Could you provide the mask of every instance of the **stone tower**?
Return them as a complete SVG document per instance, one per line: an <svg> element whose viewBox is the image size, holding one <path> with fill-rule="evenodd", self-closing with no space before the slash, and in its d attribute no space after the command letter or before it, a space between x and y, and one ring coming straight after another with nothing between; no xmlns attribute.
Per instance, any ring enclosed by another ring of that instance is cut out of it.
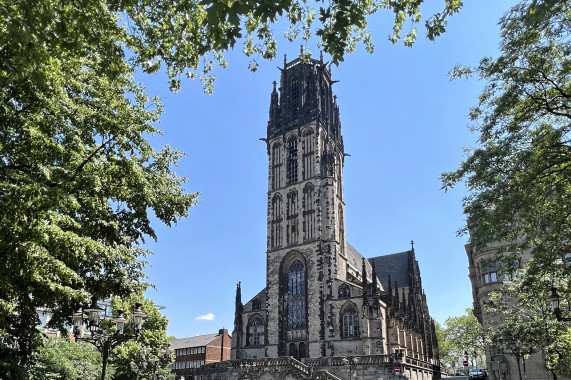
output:
<svg viewBox="0 0 571 380"><path fill-rule="evenodd" d="M267 203L267 282L266 293L267 331L266 356L291 356L295 358L326 356L325 342L327 326L325 300L331 297L333 280L345 280L347 261L346 257L343 182L344 149L336 97L332 93L331 72L322 60L311 60L306 63L298 58L289 63L284 59L279 89L275 81L271 97L266 141L269 158L269 183Z"/></svg>

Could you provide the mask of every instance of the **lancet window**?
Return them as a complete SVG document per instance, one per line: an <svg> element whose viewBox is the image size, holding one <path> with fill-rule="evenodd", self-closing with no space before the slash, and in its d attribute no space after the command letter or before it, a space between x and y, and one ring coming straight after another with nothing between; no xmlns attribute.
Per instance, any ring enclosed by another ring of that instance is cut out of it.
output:
<svg viewBox="0 0 571 380"><path fill-rule="evenodd" d="M342 338L347 339L359 338L359 321L357 309L353 303L348 303L342 310L341 314L342 326Z"/></svg>
<svg viewBox="0 0 571 380"><path fill-rule="evenodd" d="M277 247L282 245L282 198L280 194L276 193L272 200L272 208L270 228L270 247Z"/></svg>
<svg viewBox="0 0 571 380"><path fill-rule="evenodd" d="M302 171L302 176L304 180L311 178L315 175L315 164L314 151L315 147L314 136L315 136L312 128L306 128L302 133L302 149L303 153L302 162L303 166Z"/></svg>
<svg viewBox="0 0 571 380"><path fill-rule="evenodd" d="M299 232L298 221L298 198L297 191L292 190L288 193L287 200L287 243L294 243L298 241Z"/></svg>
<svg viewBox="0 0 571 380"><path fill-rule="evenodd" d="M247 341L249 346L255 346L264 345L265 339L264 340L265 332L265 327L264 320L258 315L256 315L250 319L248 323L247 332L248 336L247 337Z"/></svg>
<svg viewBox="0 0 571 380"><path fill-rule="evenodd" d="M315 221L314 198L314 187L311 183L307 183L303 190L303 239L306 240L315 239Z"/></svg>
<svg viewBox="0 0 571 380"><path fill-rule="evenodd" d="M282 143L275 143L272 148L271 179L272 189L279 189L282 185L281 181L282 153L281 155L282 149Z"/></svg>
<svg viewBox="0 0 571 380"><path fill-rule="evenodd" d="M304 264L299 260L295 260L290 266L288 272L288 296L287 300L288 310L288 320L287 324L288 330L292 330L301 329L306 327L306 283L305 285L306 272Z"/></svg>
<svg viewBox="0 0 571 380"><path fill-rule="evenodd" d="M287 184L295 183L298 179L298 165L297 142L297 136L293 136L288 139L287 144L287 167L286 176Z"/></svg>

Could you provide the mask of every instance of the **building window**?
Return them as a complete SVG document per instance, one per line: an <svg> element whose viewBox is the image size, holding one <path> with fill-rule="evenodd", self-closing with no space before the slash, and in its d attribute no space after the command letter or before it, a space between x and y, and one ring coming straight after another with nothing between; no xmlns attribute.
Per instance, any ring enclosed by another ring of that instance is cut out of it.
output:
<svg viewBox="0 0 571 380"><path fill-rule="evenodd" d="M288 277L288 323L287 325L289 330L301 329L306 327L306 298L305 275L305 268L303 264L300 260L296 260L289 266Z"/></svg>
<svg viewBox="0 0 571 380"><path fill-rule="evenodd" d="M497 270L496 263L492 261L488 262L485 262L481 264L481 268L482 282L484 284L493 283L498 281Z"/></svg>
<svg viewBox="0 0 571 380"><path fill-rule="evenodd" d="M255 298L252 302L252 310L260 310L261 308L261 303L259 299L257 298Z"/></svg>
<svg viewBox="0 0 571 380"><path fill-rule="evenodd" d="M297 200L297 191L292 190L288 193L287 210L287 234L286 238L288 243L294 243L298 241L299 232L298 223Z"/></svg>
<svg viewBox="0 0 571 380"><path fill-rule="evenodd" d="M314 133L312 128L306 128L302 133L302 166L302 176L304 180L311 178L315 175L314 140Z"/></svg>
<svg viewBox="0 0 571 380"><path fill-rule="evenodd" d="M272 148L272 164L271 181L273 190L278 189L282 186L281 179L281 172L282 162L281 158L282 144L280 143L275 143Z"/></svg>
<svg viewBox="0 0 571 380"><path fill-rule="evenodd" d="M342 309L341 317L342 315L342 338L347 339L359 338L359 324L358 313L356 308L354 304L351 303Z"/></svg>
<svg viewBox="0 0 571 380"><path fill-rule="evenodd" d="M315 222L314 199L314 187L311 183L307 183L303 190L303 240L310 240L315 238Z"/></svg>
<svg viewBox="0 0 571 380"><path fill-rule="evenodd" d="M506 260L508 261L503 261L501 262L501 266L503 278L504 281L510 281L514 279L519 279L519 275L518 277L517 271L520 267L520 263L519 260Z"/></svg>
<svg viewBox="0 0 571 380"><path fill-rule="evenodd" d="M277 247L282 245L282 218L281 214L282 204L282 198L280 194L276 193L272 200L272 218L270 228L270 247Z"/></svg>
<svg viewBox="0 0 571 380"><path fill-rule="evenodd" d="M255 346L264 345L264 334L265 330L264 321L258 314L250 319L247 330L248 334L247 340L249 346Z"/></svg>
<svg viewBox="0 0 571 380"><path fill-rule="evenodd" d="M350 288L347 284L343 284L339 287L338 292L338 298L350 298L351 296L350 292Z"/></svg>
<svg viewBox="0 0 571 380"><path fill-rule="evenodd" d="M288 139L287 146L287 163L286 178L287 184L295 183L298 179L298 167L297 144L297 136L292 136Z"/></svg>
<svg viewBox="0 0 571 380"><path fill-rule="evenodd" d="M291 89L291 93L292 109L295 110L299 108L300 104L300 92L301 94L300 87L300 83L297 79L292 81Z"/></svg>

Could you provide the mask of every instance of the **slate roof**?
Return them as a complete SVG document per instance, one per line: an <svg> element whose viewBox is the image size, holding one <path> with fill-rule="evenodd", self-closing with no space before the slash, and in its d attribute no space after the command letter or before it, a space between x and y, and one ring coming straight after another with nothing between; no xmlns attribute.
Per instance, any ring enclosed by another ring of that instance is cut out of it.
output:
<svg viewBox="0 0 571 380"><path fill-rule="evenodd" d="M386 290L388 286L388 277L390 274L392 285L394 288L394 281L397 281L398 287L405 287L409 286L408 267L409 251L380 256L368 259L371 263L374 258L376 272L377 276Z"/></svg>
<svg viewBox="0 0 571 380"><path fill-rule="evenodd" d="M256 296L252 297L244 306L244 311L252 311L252 303L254 299L258 298L260 301L260 306L261 306L260 310L265 310L266 304L266 288L265 288L259 292Z"/></svg>
<svg viewBox="0 0 571 380"><path fill-rule="evenodd" d="M215 334L210 334L197 336L178 339L172 340L169 343L169 348L174 349L178 349L194 347L200 347L205 346L212 342L216 339L222 335L215 332Z"/></svg>
<svg viewBox="0 0 571 380"><path fill-rule="evenodd" d="M364 257L352 246L347 242L346 241L347 253L347 258L349 263L358 269L360 273L362 269L362 260ZM369 262L366 262L367 269L367 273L371 274L372 270L372 267Z"/></svg>

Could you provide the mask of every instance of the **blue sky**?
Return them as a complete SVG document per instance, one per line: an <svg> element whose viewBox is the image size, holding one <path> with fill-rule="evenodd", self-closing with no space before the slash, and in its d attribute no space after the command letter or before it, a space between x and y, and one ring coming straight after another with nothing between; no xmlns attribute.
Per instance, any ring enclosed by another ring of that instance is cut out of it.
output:
<svg viewBox="0 0 571 380"><path fill-rule="evenodd" d="M344 173L347 239L365 258L408 250L413 239L431 315L442 324L448 317L461 315L473 303L464 247L468 237L457 237L455 232L465 224L460 204L465 191L462 187L446 193L440 189L439 173L454 169L464 157L463 147L474 147L477 136L469 132L468 109L475 105L483 83L475 79L449 82L447 73L456 64L475 65L483 56L496 56L499 42L499 19L512 2L492 0L467 1L461 13L451 19L446 32L433 43L425 39L421 30L414 48L391 44L386 39L392 28L390 14L384 13L369 20L377 50L371 56L361 47L337 67L333 67L334 91L338 98L346 153L352 155L345 160ZM169 93L165 75L142 76L149 94L162 96L166 111L159 125L165 135L152 138L157 147L168 144L187 153L176 170L177 174L190 178L186 190L201 192L200 203L190 211L190 216L171 229L156 223L158 242L147 242L146 247L154 251L147 273L157 290L149 290L146 295L167 309L162 311L170 320L168 333L178 338L216 332L223 327L233 329L235 287L241 280L244 303L265 287L267 162L266 146L259 138L265 137L272 81L278 81L284 53L290 61L299 54L299 45L282 42L278 46L278 58L273 61L261 61L257 73L247 71L248 61L238 49L228 54L229 68L217 71L214 95L204 95L199 81L185 80L178 94ZM427 15L438 9L426 8L423 13ZM317 58L317 48L310 46Z"/></svg>

